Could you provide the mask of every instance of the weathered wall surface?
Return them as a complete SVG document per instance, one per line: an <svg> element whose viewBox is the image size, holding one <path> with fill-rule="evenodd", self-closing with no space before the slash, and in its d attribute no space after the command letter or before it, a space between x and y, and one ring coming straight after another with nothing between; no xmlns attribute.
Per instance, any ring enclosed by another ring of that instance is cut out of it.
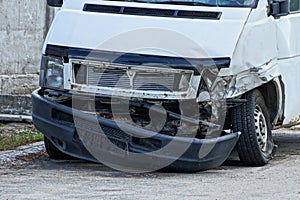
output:
<svg viewBox="0 0 300 200"><path fill-rule="evenodd" d="M41 54L42 44L54 15L54 10L47 6L46 0L0 0L0 113L19 114L30 114L30 94L34 89L38 87L38 76Z"/></svg>

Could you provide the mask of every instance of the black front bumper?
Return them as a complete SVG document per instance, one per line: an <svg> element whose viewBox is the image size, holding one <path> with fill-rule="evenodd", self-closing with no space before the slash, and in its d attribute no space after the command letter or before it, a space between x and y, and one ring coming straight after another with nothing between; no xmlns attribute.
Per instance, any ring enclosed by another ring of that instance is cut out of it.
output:
<svg viewBox="0 0 300 200"><path fill-rule="evenodd" d="M137 159L129 153L125 155L117 153L109 148L103 148L101 145L92 147L98 149L118 161L118 165L129 163L134 163L134 166L138 166L142 169L154 166L157 160L174 160L168 166L169 169L184 171L198 171L213 168L221 165L229 155L234 147L239 137L239 133L233 133L213 139L200 139L180 137L175 137L159 134L129 125L123 124L121 128L114 121L102 118L97 118L98 123L104 132L105 136L114 144L128 152L146 154L147 159ZM91 161L101 162L95 158L94 154L89 152L78 135L79 130L91 135L96 134L97 127L93 127L95 117L82 112L49 100L40 95L38 90L33 92L32 97L32 113L34 125L40 131L60 150L65 153L72 156ZM164 155L160 154L158 150L172 141L176 143L180 146L190 142L190 144L186 151L178 158L170 152ZM209 153L204 156L199 156L199 152L201 147L212 143L213 145ZM80 125L74 121L75 118L80 121Z"/></svg>

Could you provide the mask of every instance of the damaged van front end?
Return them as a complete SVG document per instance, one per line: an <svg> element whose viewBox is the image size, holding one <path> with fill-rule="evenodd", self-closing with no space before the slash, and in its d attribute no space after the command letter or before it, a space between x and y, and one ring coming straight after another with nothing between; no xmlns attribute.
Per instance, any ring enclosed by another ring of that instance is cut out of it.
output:
<svg viewBox="0 0 300 200"><path fill-rule="evenodd" d="M33 117L35 126L46 136L46 143L50 141L59 151L71 156L103 163L121 170L148 171L157 170L165 167L183 171L196 171L209 169L221 165L230 154L239 137L240 133L227 130L223 127L226 119L227 103L225 99L224 81L217 77L218 68L228 67L230 63L230 58L208 59L187 59L136 54L119 54L93 50L91 53L86 49L63 47L48 44L46 52L42 59L41 76L41 88L33 93ZM66 77L71 88L66 91L63 87ZM68 72L61 64L68 58ZM232 104L242 102L229 101ZM162 59L166 63L160 63Z"/></svg>
<svg viewBox="0 0 300 200"><path fill-rule="evenodd" d="M221 165L229 155L237 143L237 149L242 162L251 165L264 165L273 157L276 148L271 137L271 129L284 123L284 86L279 68L276 31L277 31L276 19L279 11L269 9L276 5L266 0L216 1L212 2L202 1L133 1L67 0L63 1L47 0L52 6L62 6L51 26L43 50L40 75L40 88L32 94L34 124L45 136L46 149L51 158L64 158L70 156L103 163L120 170L133 171L150 171L165 168L187 171L196 171L209 169ZM260 48L264 53L257 53Z"/></svg>

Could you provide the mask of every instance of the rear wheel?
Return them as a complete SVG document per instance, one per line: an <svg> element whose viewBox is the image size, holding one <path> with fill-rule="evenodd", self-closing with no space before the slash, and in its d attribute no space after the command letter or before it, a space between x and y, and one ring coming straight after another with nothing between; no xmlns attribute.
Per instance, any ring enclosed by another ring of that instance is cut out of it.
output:
<svg viewBox="0 0 300 200"><path fill-rule="evenodd" d="M240 160L247 165L255 166L259 166L267 164L269 160L271 160L275 152L276 148L273 141L271 131L270 116L266 105L263 97L259 90L253 90L245 95L244 97L247 101L247 103L237 107L232 110L232 123L233 131L239 131L242 133L236 147L239 155Z"/></svg>
<svg viewBox="0 0 300 200"><path fill-rule="evenodd" d="M75 158L73 157L68 155L62 152L54 145L53 144L45 135L44 137L44 142L47 154L48 154L51 159L60 160L72 160Z"/></svg>

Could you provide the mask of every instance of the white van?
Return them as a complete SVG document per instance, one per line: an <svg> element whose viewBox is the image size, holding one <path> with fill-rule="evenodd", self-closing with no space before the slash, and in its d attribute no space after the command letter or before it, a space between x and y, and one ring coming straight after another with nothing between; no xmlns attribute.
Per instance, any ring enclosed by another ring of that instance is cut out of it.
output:
<svg viewBox="0 0 300 200"><path fill-rule="evenodd" d="M63 0L47 0L49 6L61 7L56 15L44 44L40 76L40 88L33 93L33 120L36 128L45 134L45 146L51 158L60 159L70 156L100 162L114 163L119 166L129 162L142 168L159 163L168 160L162 167L191 171L203 170L218 166L226 159L235 146L240 159L246 165L257 166L266 164L274 155L276 147L272 139L271 130L283 126L292 126L299 122L300 111L298 87L300 83L300 14L299 0ZM104 160L97 155L103 153L116 160ZM177 144L176 148L159 151L169 146L173 141ZM103 138L107 138L117 149L108 147ZM180 145L186 146L181 152L175 152ZM136 154L144 154L145 158L137 159ZM202 154L207 144L212 144L207 151ZM96 137L101 132L102 136Z"/></svg>

